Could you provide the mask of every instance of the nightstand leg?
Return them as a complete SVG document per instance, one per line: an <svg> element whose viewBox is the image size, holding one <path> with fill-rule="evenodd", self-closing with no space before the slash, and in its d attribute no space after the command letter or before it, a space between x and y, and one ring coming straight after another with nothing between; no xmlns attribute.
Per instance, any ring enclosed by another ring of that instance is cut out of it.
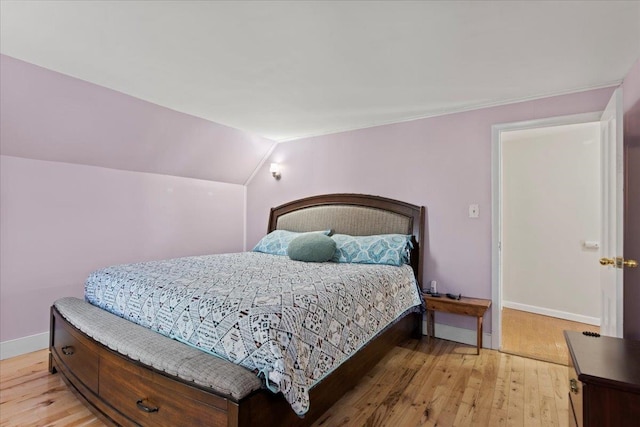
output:
<svg viewBox="0 0 640 427"><path fill-rule="evenodd" d="M434 315L434 310L427 310L427 334L429 341L432 337L435 338Z"/></svg>
<svg viewBox="0 0 640 427"><path fill-rule="evenodd" d="M481 354L480 353L480 349L482 345L482 341L483 331L482 332L483 324L483 318L484 317L480 316L477 319L477 355Z"/></svg>

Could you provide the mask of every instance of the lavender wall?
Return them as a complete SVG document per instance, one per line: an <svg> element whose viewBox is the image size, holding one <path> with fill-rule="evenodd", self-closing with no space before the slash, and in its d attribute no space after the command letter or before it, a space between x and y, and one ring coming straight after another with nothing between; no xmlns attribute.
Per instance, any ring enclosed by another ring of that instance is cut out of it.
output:
<svg viewBox="0 0 640 427"><path fill-rule="evenodd" d="M459 292L466 295L491 298L491 125L603 110L614 88L602 89L378 127L282 143L274 150L270 161L282 162L282 179L278 181L269 176L266 165L247 186L247 247L254 245L266 231L266 219L270 207L294 199L321 193L340 192L369 193L402 200L427 207L427 232L425 280L439 280L439 290L443 292ZM474 319L440 315L436 321L475 330ZM468 206L472 202L480 205L479 219L468 219ZM486 330L491 331L490 318Z"/></svg>
<svg viewBox="0 0 640 427"><path fill-rule="evenodd" d="M91 271L107 265L200 254L242 251L243 244L244 187L239 185L71 164L0 156L0 197L2 201L0 224L0 342L48 331L48 308L55 299L64 296L83 296L83 281Z"/></svg>
<svg viewBox="0 0 640 427"><path fill-rule="evenodd" d="M625 199L626 198L624 254L625 258L640 260L640 210L640 60L638 60L623 81L624 139L625 147L627 151ZM640 340L640 268L624 270L624 296L623 325L625 338Z"/></svg>

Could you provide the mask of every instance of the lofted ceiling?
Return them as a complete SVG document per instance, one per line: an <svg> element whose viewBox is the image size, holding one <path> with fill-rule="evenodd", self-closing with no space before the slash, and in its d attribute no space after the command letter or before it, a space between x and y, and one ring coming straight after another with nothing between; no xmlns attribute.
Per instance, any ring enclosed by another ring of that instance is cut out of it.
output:
<svg viewBox="0 0 640 427"><path fill-rule="evenodd" d="M0 1L0 53L140 98L172 109L278 141L360 128L619 83L640 56L640 1L455 1L339 1Z"/></svg>

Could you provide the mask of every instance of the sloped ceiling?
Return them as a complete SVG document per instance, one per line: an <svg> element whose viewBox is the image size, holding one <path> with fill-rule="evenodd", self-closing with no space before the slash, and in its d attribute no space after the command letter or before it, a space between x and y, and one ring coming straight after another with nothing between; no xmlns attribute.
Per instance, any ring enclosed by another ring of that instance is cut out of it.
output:
<svg viewBox="0 0 640 427"><path fill-rule="evenodd" d="M0 54L0 154L38 160L61 162L216 181L241 185L245 183L275 143L265 138L176 111L6 56Z"/></svg>
<svg viewBox="0 0 640 427"><path fill-rule="evenodd" d="M278 141L412 119L513 101L610 85L620 82L640 55L640 1L555 1L365 2L259 1L253 2L175 1L1 1L0 6L0 53L188 114Z"/></svg>

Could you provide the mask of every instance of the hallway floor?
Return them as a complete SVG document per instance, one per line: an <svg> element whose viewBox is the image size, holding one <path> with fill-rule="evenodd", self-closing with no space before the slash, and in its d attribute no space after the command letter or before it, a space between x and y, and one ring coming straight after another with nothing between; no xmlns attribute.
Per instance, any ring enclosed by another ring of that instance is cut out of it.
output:
<svg viewBox="0 0 640 427"><path fill-rule="evenodd" d="M599 332L600 328L596 326L507 308L503 308L502 315L502 352L564 365L568 364L569 353L563 334L564 330Z"/></svg>

